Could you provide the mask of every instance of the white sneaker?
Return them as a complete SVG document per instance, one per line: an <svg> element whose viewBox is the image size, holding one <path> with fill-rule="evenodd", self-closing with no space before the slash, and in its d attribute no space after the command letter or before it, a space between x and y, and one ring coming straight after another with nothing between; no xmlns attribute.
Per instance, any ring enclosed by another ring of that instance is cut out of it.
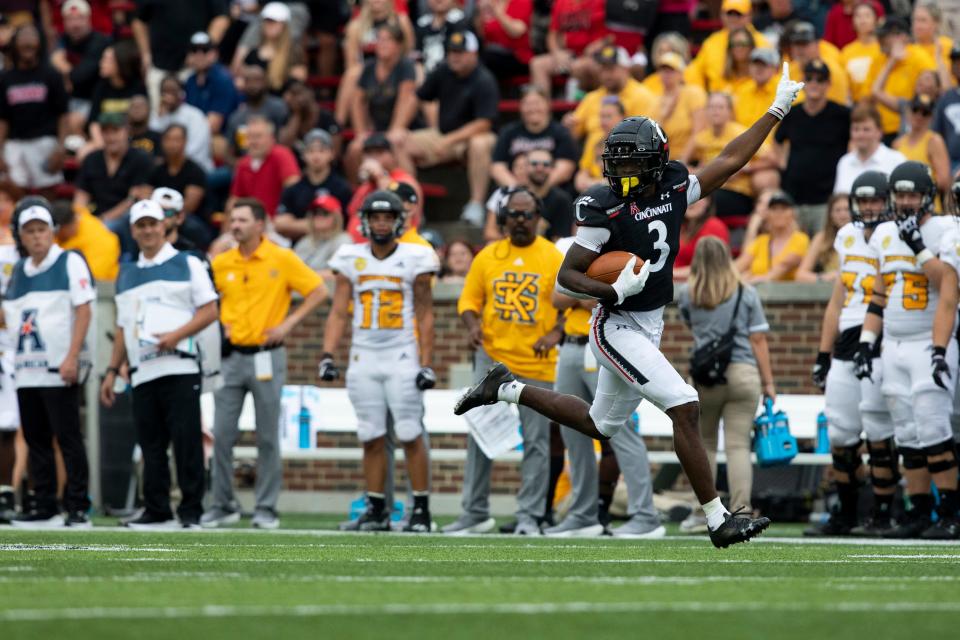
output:
<svg viewBox="0 0 960 640"><path fill-rule="evenodd" d="M691 534L704 534L708 532L707 520L705 516L693 513L684 520L680 525L681 532Z"/></svg>
<svg viewBox="0 0 960 640"><path fill-rule="evenodd" d="M279 519L272 511L260 510L255 512L251 522L253 528L273 530L279 528Z"/></svg>
<svg viewBox="0 0 960 640"><path fill-rule="evenodd" d="M52 529L63 528L65 525L65 519L60 513L47 517L39 517L32 514L22 515L18 518L11 521L12 527L27 529Z"/></svg>
<svg viewBox="0 0 960 640"><path fill-rule="evenodd" d="M204 528L216 528L220 526L239 523L241 515L239 511L229 511L219 508L213 508L202 515L200 525Z"/></svg>
<svg viewBox="0 0 960 640"><path fill-rule="evenodd" d="M464 206L461 215L461 219L476 227L483 227L486 220L486 209L483 203L471 201Z"/></svg>
<svg viewBox="0 0 960 640"><path fill-rule="evenodd" d="M652 529L645 531L640 531L628 526L630 522L620 527L613 529L612 533L614 537L625 539L659 539L666 537L666 530L664 526L660 525Z"/></svg>
<svg viewBox="0 0 960 640"><path fill-rule="evenodd" d="M537 536L541 536L542 532L538 524L533 521L520 521L517 525L514 531L514 535Z"/></svg>
<svg viewBox="0 0 960 640"><path fill-rule="evenodd" d="M449 535L464 535L489 533L495 528L496 522L492 517L485 520L477 521L462 518L443 527L442 532Z"/></svg>
<svg viewBox="0 0 960 640"><path fill-rule="evenodd" d="M564 538L577 537L594 537L601 536L604 530L603 525L598 523L585 525L573 522L569 523L569 525L566 520L555 526L547 528L542 531L543 535L550 537Z"/></svg>

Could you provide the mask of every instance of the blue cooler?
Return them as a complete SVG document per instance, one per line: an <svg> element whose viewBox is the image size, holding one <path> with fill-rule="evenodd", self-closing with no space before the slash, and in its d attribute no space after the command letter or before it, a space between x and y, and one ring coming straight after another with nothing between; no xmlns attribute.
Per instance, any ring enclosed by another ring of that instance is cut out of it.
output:
<svg viewBox="0 0 960 640"><path fill-rule="evenodd" d="M797 452L797 439L790 434L789 427L789 420L783 411L773 412L773 400L765 397L764 404L764 412L755 419L755 430L754 449L758 464L763 467L786 465L794 458Z"/></svg>

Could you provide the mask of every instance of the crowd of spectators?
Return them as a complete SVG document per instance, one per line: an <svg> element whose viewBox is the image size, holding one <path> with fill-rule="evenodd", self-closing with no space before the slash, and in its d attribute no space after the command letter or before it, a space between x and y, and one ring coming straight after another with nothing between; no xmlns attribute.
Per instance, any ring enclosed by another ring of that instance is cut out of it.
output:
<svg viewBox="0 0 960 640"><path fill-rule="evenodd" d="M127 222L129 205L161 186L183 194L182 237L212 255L233 245L219 225L237 198L255 197L265 205L272 239L295 249L319 272L340 243L363 241L355 212L367 193L399 181L414 190L413 224L434 241L452 279L462 276L465 255L502 236L494 215L506 189L523 184L546 203L540 232L553 240L571 234L573 196L603 179L600 157L606 132L624 116L646 115L657 119L670 140L671 157L692 166L709 160L764 112L772 98L783 61L806 85L798 103L749 164L710 199L687 212L676 276L686 278L696 241L707 234L727 241L741 271L754 280L830 279L829 245L851 183L865 169L889 170L906 157L930 164L941 193L938 208L952 206L948 187L960 166L960 49L952 41L954 19L934 3L899 4L872 0L839 0L829 7L800 0L774 2L661 0L655 13L598 0L316 0L258 3L253 0L139 0L38 0L0 13L0 165L10 196L34 193L72 202L73 224L61 236L99 264L114 231L121 261L135 257ZM454 215L425 216L425 191L418 174L437 165L461 166L467 193ZM458 214L468 226L447 242L437 231ZM96 264L95 277L109 277L116 267ZM704 22L718 8L718 23Z"/></svg>

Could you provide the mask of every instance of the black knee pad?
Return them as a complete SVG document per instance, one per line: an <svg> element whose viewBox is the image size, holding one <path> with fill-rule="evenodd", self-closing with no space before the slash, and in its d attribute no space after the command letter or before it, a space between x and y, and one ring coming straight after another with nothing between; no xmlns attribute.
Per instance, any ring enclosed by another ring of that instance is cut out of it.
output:
<svg viewBox="0 0 960 640"><path fill-rule="evenodd" d="M861 458L859 452L861 443L857 442L856 444L840 448L840 453L834 452L832 454L833 467L840 472L844 472L850 474L851 482L855 481L856 474L861 464Z"/></svg>
<svg viewBox="0 0 960 640"><path fill-rule="evenodd" d="M899 450L903 460L903 465L905 469L917 469L926 468L927 464L925 451L921 449L905 447L900 447Z"/></svg>
<svg viewBox="0 0 960 640"><path fill-rule="evenodd" d="M956 446L952 438L940 443L924 448L923 452L928 458L932 456L940 456L945 454L949 454L950 458L927 463L927 467L930 473L938 473L948 471L958 466L956 450Z"/></svg>
<svg viewBox="0 0 960 640"><path fill-rule="evenodd" d="M878 443L868 441L867 445L870 456L871 482L875 488L888 488L896 485L899 480L899 467L897 457L897 452L893 438L889 438ZM873 472L877 469L889 469L891 473L890 477L879 477ZM884 446L876 446L882 443Z"/></svg>

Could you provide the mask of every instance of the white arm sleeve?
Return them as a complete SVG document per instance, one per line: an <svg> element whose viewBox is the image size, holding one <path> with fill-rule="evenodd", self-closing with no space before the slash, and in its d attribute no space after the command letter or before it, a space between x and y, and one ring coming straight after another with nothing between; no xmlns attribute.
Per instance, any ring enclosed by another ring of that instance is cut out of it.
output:
<svg viewBox="0 0 960 640"><path fill-rule="evenodd" d="M605 243L609 240L611 233L609 229L602 227L594 227L578 226L575 239L575 243L593 252L600 253Z"/></svg>
<svg viewBox="0 0 960 640"><path fill-rule="evenodd" d="M699 181L696 175L691 174L688 178L687 197L687 204L690 205L698 201L701 197L701 189Z"/></svg>

